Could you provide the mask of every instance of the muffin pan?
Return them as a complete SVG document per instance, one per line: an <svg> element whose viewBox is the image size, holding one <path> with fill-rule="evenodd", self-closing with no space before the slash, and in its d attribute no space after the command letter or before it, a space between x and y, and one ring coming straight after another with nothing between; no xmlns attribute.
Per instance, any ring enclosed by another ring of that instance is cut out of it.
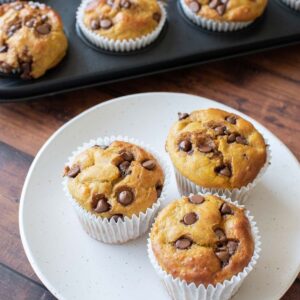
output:
<svg viewBox="0 0 300 300"><path fill-rule="evenodd" d="M69 1L47 0L43 3L48 4L59 12L62 16L69 42L68 54L60 64L52 70L48 71L46 75L37 80L25 81L16 78L2 76L0 82L0 102L11 101L19 101L45 95L51 95L90 86L103 84L111 82L193 65L246 54L300 42L300 13L291 9L279 1L270 0L268 7L264 15L246 29L230 33L216 33L204 30L195 25L184 16L176 0L169 0L167 5L168 21L159 39L145 49L125 54L110 53L96 48L84 39L76 27L75 20L76 11L81 1L77 0Z"/></svg>

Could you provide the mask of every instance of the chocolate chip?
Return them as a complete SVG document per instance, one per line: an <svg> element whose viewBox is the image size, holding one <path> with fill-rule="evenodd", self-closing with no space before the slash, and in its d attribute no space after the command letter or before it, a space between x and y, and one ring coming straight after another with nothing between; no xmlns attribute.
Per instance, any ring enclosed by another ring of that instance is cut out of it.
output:
<svg viewBox="0 0 300 300"><path fill-rule="evenodd" d="M21 3L20 3L15 6L14 7L15 10L19 11L24 8L24 5Z"/></svg>
<svg viewBox="0 0 300 300"><path fill-rule="evenodd" d="M233 133L229 135L227 139L228 144L229 143L232 143L236 141L236 135L237 134Z"/></svg>
<svg viewBox="0 0 300 300"><path fill-rule="evenodd" d="M224 4L220 4L222 5L218 5L216 9L217 13L221 16L224 15L224 14L226 10L226 5Z"/></svg>
<svg viewBox="0 0 300 300"><path fill-rule="evenodd" d="M186 214L183 219L183 223L186 225L191 225L195 223L198 219L198 217L196 213L192 212L191 212L187 214Z"/></svg>
<svg viewBox="0 0 300 300"><path fill-rule="evenodd" d="M160 184L157 184L156 187L157 197L159 198L161 195L163 188L164 187Z"/></svg>
<svg viewBox="0 0 300 300"><path fill-rule="evenodd" d="M20 23L16 24L13 25L9 28L7 33L8 37L10 37L18 30L22 27L22 24Z"/></svg>
<svg viewBox="0 0 300 300"><path fill-rule="evenodd" d="M215 9L219 4L219 0L212 0L211 2L210 0L209 6L211 9Z"/></svg>
<svg viewBox="0 0 300 300"><path fill-rule="evenodd" d="M222 216L225 215L229 214L232 215L233 213L232 209L231 209L230 205L225 202L221 205L220 210Z"/></svg>
<svg viewBox="0 0 300 300"><path fill-rule="evenodd" d="M36 19L31 19L25 22L25 26L31 28L35 27L37 22Z"/></svg>
<svg viewBox="0 0 300 300"><path fill-rule="evenodd" d="M92 30L96 30L100 29L100 25L99 20L93 19L92 19L90 23L90 26Z"/></svg>
<svg viewBox="0 0 300 300"><path fill-rule="evenodd" d="M121 214L115 214L111 216L110 219L110 220L114 220L115 222L119 221L117 220L121 218L122 219L125 217Z"/></svg>
<svg viewBox="0 0 300 300"><path fill-rule="evenodd" d="M178 119L181 120L185 119L189 117L189 114L187 113L183 113L179 112L178 115Z"/></svg>
<svg viewBox="0 0 300 300"><path fill-rule="evenodd" d="M118 194L117 201L124 206L130 205L134 200L134 196L132 192L133 191L127 190L123 190Z"/></svg>
<svg viewBox="0 0 300 300"><path fill-rule="evenodd" d="M189 197L189 201L194 204L202 204L205 200L205 198L203 196L199 195L193 195Z"/></svg>
<svg viewBox="0 0 300 300"><path fill-rule="evenodd" d="M106 145L99 145L95 144L92 148L99 148L105 150L110 147Z"/></svg>
<svg viewBox="0 0 300 300"><path fill-rule="evenodd" d="M92 200L94 204L94 211L97 213L101 213L109 211L111 209L111 205L108 203L108 199L102 194L96 194L98 195L94 195Z"/></svg>
<svg viewBox="0 0 300 300"><path fill-rule="evenodd" d="M44 23L44 24L37 26L36 29L37 32L42 35L46 35L50 33L51 31L51 25L47 23Z"/></svg>
<svg viewBox="0 0 300 300"><path fill-rule="evenodd" d="M127 9L130 8L131 4L131 2L127 0L121 0L120 2L120 6Z"/></svg>
<svg viewBox="0 0 300 300"><path fill-rule="evenodd" d="M132 153L128 151L122 151L120 154L120 155L125 161L129 161L130 162L134 160L134 157Z"/></svg>
<svg viewBox="0 0 300 300"><path fill-rule="evenodd" d="M80 173L81 169L80 171L80 167L79 165L75 165L71 167L69 173L68 171L67 176L71 178L74 178Z"/></svg>
<svg viewBox="0 0 300 300"><path fill-rule="evenodd" d="M157 12L155 12L154 14L153 12L152 18L157 22L159 22L161 18L161 14Z"/></svg>
<svg viewBox="0 0 300 300"><path fill-rule="evenodd" d="M31 73L31 68L32 70L31 63L32 62L25 62L20 64L21 71L22 73L20 77L23 79L30 79L32 78Z"/></svg>
<svg viewBox="0 0 300 300"><path fill-rule="evenodd" d="M228 264L230 257L228 250L223 250L225 251L215 252L216 257L217 256L218 257L222 264L222 267L226 266Z"/></svg>
<svg viewBox="0 0 300 300"><path fill-rule="evenodd" d="M66 166L64 167L63 176L67 176L68 172L70 171L70 167L68 166Z"/></svg>
<svg viewBox="0 0 300 300"><path fill-rule="evenodd" d="M0 53L4 53L8 51L8 46L7 45L3 45L1 46L0 47Z"/></svg>
<svg viewBox="0 0 300 300"><path fill-rule="evenodd" d="M109 19L103 19L101 20L100 21L100 27L103 29L107 29L111 28L113 24L111 20Z"/></svg>
<svg viewBox="0 0 300 300"><path fill-rule="evenodd" d="M246 138L242 136L237 136L236 138L236 142L240 144L247 145L248 143Z"/></svg>
<svg viewBox="0 0 300 300"><path fill-rule="evenodd" d="M238 242L234 241L228 241L227 245L230 256L232 256L236 251L238 247Z"/></svg>
<svg viewBox="0 0 300 300"><path fill-rule="evenodd" d="M121 163L120 163L118 167L120 171L122 176L124 177L129 174L130 161L129 163L129 161L125 161Z"/></svg>
<svg viewBox="0 0 300 300"><path fill-rule="evenodd" d="M10 65L4 62L0 62L0 72L7 74L11 73L13 69Z"/></svg>
<svg viewBox="0 0 300 300"><path fill-rule="evenodd" d="M231 177L232 173L230 167L225 165L220 165L222 166L219 166L215 168L215 172L219 174L220 175L227 177Z"/></svg>
<svg viewBox="0 0 300 300"><path fill-rule="evenodd" d="M42 15L41 20L44 22L48 20L48 16L46 15Z"/></svg>
<svg viewBox="0 0 300 300"><path fill-rule="evenodd" d="M156 162L153 160L146 160L148 161L144 161L142 164L143 167L148 170L153 170L156 166Z"/></svg>
<svg viewBox="0 0 300 300"><path fill-rule="evenodd" d="M229 116L225 118L226 121L230 123L235 125L236 124L236 120L237 120L236 116L232 116L234 115L230 116Z"/></svg>
<svg viewBox="0 0 300 300"><path fill-rule="evenodd" d="M192 143L188 140L184 140L180 142L179 145L179 149L185 152L189 152L192 148Z"/></svg>
<svg viewBox="0 0 300 300"><path fill-rule="evenodd" d="M215 134L218 135L224 135L226 131L226 127L224 126L219 126L215 128L214 127Z"/></svg>
<svg viewBox="0 0 300 300"><path fill-rule="evenodd" d="M208 153L212 151L213 149L214 148L209 145L205 145L205 144L203 145L199 145L198 148L200 152L204 153Z"/></svg>
<svg viewBox="0 0 300 300"><path fill-rule="evenodd" d="M188 4L188 5L190 9L193 13L196 13L200 11L201 7L200 3L197 1L193 1Z"/></svg>
<svg viewBox="0 0 300 300"><path fill-rule="evenodd" d="M187 249L192 245L192 241L188 238L182 237L183 238L179 238L175 243L175 247L178 249L182 250Z"/></svg>
<svg viewBox="0 0 300 300"><path fill-rule="evenodd" d="M225 234L223 230L219 228L218 228L214 230L215 234L216 234L219 241L222 242L226 241L227 239Z"/></svg>

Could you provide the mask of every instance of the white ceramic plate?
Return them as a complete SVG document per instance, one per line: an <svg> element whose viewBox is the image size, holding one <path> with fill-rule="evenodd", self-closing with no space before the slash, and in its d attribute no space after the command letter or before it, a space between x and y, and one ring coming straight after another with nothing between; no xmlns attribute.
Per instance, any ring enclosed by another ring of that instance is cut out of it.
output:
<svg viewBox="0 0 300 300"><path fill-rule="evenodd" d="M245 282L234 299L279 299L291 285L300 270L300 226L299 217L300 207L299 194L300 172L299 163L283 143L265 128L250 118L230 108L211 100L184 94L160 93L150 93L124 97L98 105L81 114L60 128L46 143L35 158L27 176L22 193L19 218L21 237L28 258L33 268L41 280L52 293L60 299L107 299L111 300L130 299L157 300L169 298L148 260L146 252L146 236L123 245L106 245L89 238L82 229L69 203L64 196L61 184L61 176L64 163L71 152L84 142L99 136L122 134L132 136L150 144L168 158L164 150L164 143L169 127L177 118L177 112L189 112L196 109L215 107L238 113L251 121L268 140L271 146L273 157L272 164L263 179L252 193L247 206L257 221L262 237L262 254L256 268ZM178 196L174 178L172 178L168 194L168 202Z"/></svg>

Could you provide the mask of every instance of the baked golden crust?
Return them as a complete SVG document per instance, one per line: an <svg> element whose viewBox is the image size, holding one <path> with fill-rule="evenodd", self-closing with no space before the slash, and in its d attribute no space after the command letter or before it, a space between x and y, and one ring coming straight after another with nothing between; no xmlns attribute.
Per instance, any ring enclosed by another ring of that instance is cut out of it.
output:
<svg viewBox="0 0 300 300"><path fill-rule="evenodd" d="M266 162L266 147L265 142L262 136L254 127L251 123L234 114L217 109L208 109L204 110L195 111L175 123L172 127L169 133L166 144L166 149L176 169L185 177L200 186L208 188L225 188L229 189L240 188L252 182ZM181 145L182 142L188 145Z"/></svg>
<svg viewBox="0 0 300 300"><path fill-rule="evenodd" d="M221 199L212 195L207 195L202 203L198 204L194 204L186 196L180 199L172 202L160 212L152 228L150 235L152 250L159 264L167 273L188 283L203 284L206 286L210 284L215 285L224 281L239 273L249 264L254 252L254 243L249 222L242 209L230 204L231 214L225 214L221 213L224 201ZM193 243L184 249L176 247L177 241L183 237L187 238ZM185 225L184 221L185 217L188 213L195 213L197 216L197 221L190 225ZM223 252L222 247L226 248L230 253L226 259L220 255L220 248ZM216 234L217 230L221 230L225 235Z"/></svg>
<svg viewBox="0 0 300 300"><path fill-rule="evenodd" d="M215 0L184 0L187 5L193 10L193 12L202 17L219 21L239 22L243 22L252 21L262 15L267 5L268 0L229 0L225 1ZM200 6L195 5L196 1Z"/></svg>
<svg viewBox="0 0 300 300"><path fill-rule="evenodd" d="M126 40L135 39L146 35L154 31L156 27L157 27L161 17L161 11L159 6L157 0L92 0L88 5L85 11L84 18L84 24L96 33L109 39L116 40Z"/></svg>
<svg viewBox="0 0 300 300"><path fill-rule="evenodd" d="M134 214L138 215L140 212L144 212L154 204L160 195L164 181L164 176L162 168L154 157L149 153L140 147L126 142L118 141L114 141L108 148L104 149L98 146L90 148L78 155L75 159L71 168L67 168L66 173L70 178L68 184L69 191L73 198L86 210L94 214L104 218L110 218L116 216L126 216L130 217ZM120 199L120 195L122 191L126 191L127 195Z"/></svg>
<svg viewBox="0 0 300 300"><path fill-rule="evenodd" d="M15 74L24 79L38 78L44 74L49 69L57 65L66 54L67 46L67 40L63 31L63 25L60 16L53 10L49 7L43 4L36 4L32 2L27 3L23 1L19 1L11 3L3 4L0 7L0 71L7 74Z"/></svg>

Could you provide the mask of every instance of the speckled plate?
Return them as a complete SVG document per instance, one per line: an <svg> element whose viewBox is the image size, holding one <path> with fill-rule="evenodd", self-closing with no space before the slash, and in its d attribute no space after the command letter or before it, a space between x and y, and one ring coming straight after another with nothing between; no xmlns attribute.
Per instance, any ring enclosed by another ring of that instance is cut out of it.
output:
<svg viewBox="0 0 300 300"><path fill-rule="evenodd" d="M299 215L300 207L299 194L300 170L299 163L285 145L263 126L243 114L236 111L231 108L210 100L185 94L155 93L126 96L98 105L81 114L60 128L44 145L33 162L26 179L22 193L19 216L20 232L25 251L33 268L41 280L52 293L60 299L107 299L111 300L130 299L156 300L169 298L147 257L146 244L146 235L136 240L123 245L106 245L89 238L82 229L69 202L65 199L61 185L61 175L64 163L70 152L86 141L99 136L120 134L135 137L148 143L167 157L164 150L164 143L169 127L177 118L177 111L190 111L203 108L216 107L235 112L252 121L268 140L272 149L272 164L262 180L253 191L248 202L247 206L257 221L262 237L262 253L257 266L244 283L234 299L264 300L280 298L290 286L300 270L300 228ZM178 197L174 175L168 191L168 201Z"/></svg>

